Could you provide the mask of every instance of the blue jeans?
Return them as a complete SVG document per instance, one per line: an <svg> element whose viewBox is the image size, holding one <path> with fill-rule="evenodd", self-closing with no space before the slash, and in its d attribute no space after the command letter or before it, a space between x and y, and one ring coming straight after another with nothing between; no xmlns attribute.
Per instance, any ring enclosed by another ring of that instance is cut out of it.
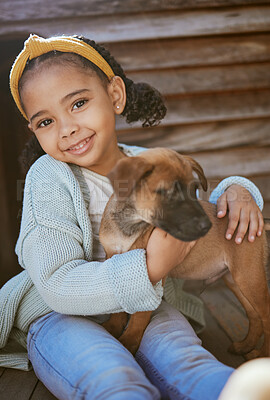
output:
<svg viewBox="0 0 270 400"><path fill-rule="evenodd" d="M163 301L157 310L153 314L135 358L114 338L100 325L83 316L71 316L63 315L53 312L42 317L31 324L28 336L28 354L36 375L58 399L65 400L73 399L110 400L146 400L151 399L196 400L216 400L233 370L219 362L206 350L202 347L199 339L186 319L175 309Z"/></svg>

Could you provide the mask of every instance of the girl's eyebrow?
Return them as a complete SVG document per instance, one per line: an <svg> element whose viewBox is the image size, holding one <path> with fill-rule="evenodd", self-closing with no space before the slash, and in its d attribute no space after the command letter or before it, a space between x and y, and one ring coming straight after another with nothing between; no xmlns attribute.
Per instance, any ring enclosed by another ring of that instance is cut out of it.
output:
<svg viewBox="0 0 270 400"><path fill-rule="evenodd" d="M90 90L85 88L84 89L80 89L70 93L65 96L60 100L60 104L62 104L69 99L70 99L75 96L82 93L86 92L90 92ZM38 117L47 112L46 110L42 110L36 113L30 118L30 122L32 123L34 119Z"/></svg>
<svg viewBox="0 0 270 400"><path fill-rule="evenodd" d="M35 114L30 118L30 122L32 123L34 119L40 116L45 113L46 113L46 110L42 110L40 111Z"/></svg>
<svg viewBox="0 0 270 400"><path fill-rule="evenodd" d="M84 89L80 89L70 93L65 96L61 99L60 104L62 104L67 100L72 98L72 97L85 92L90 92L90 90L85 88Z"/></svg>

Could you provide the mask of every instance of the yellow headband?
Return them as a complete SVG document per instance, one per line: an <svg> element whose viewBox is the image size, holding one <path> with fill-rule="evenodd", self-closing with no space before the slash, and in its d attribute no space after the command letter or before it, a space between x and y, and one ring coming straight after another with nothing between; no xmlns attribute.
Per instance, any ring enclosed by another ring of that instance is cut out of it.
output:
<svg viewBox="0 0 270 400"><path fill-rule="evenodd" d="M62 52L71 52L82 56L92 62L102 70L106 74L109 79L112 79L115 75L108 63L105 60L95 49L83 41L74 37L70 37L62 36L45 39L36 35L31 34L24 44L24 47L17 57L12 67L10 74L10 87L12 95L18 108L26 120L29 120L23 110L20 99L18 87L20 79L26 66L27 61L54 50Z"/></svg>

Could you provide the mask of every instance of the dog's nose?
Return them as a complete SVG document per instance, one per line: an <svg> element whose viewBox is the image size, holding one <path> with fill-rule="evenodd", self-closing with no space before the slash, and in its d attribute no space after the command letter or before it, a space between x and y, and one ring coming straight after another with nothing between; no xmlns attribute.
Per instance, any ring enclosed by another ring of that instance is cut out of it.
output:
<svg viewBox="0 0 270 400"><path fill-rule="evenodd" d="M194 217L194 223L196 224L198 229L203 233L207 233L211 227L213 225L207 216L203 216L201 217Z"/></svg>

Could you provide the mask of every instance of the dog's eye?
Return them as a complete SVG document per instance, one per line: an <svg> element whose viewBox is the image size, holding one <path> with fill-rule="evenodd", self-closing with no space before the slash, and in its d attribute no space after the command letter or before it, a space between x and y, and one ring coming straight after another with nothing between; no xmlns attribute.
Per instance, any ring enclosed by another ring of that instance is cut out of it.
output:
<svg viewBox="0 0 270 400"><path fill-rule="evenodd" d="M153 170L153 169L146 171L141 178L141 179L145 179L150 175L152 174Z"/></svg>
<svg viewBox="0 0 270 400"><path fill-rule="evenodd" d="M167 189L163 188L160 188L156 190L156 193L161 196L166 196L167 194Z"/></svg>

